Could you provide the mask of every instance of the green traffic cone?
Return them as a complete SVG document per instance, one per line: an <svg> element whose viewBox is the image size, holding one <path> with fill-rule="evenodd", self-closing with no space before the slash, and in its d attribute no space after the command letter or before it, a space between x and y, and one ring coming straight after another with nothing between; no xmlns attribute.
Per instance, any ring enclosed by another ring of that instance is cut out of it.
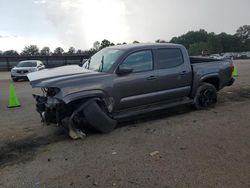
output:
<svg viewBox="0 0 250 188"><path fill-rule="evenodd" d="M19 107L21 106L18 99L16 95L16 93L13 83L11 83L9 89L9 103L8 108L12 108Z"/></svg>
<svg viewBox="0 0 250 188"><path fill-rule="evenodd" d="M238 72L236 66L234 65L233 77L237 77L238 76Z"/></svg>

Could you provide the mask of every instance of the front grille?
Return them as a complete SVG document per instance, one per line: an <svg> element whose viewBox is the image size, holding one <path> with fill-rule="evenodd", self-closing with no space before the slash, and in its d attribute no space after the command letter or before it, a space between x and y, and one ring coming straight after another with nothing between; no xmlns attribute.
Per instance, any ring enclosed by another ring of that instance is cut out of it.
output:
<svg viewBox="0 0 250 188"><path fill-rule="evenodd" d="M17 73L22 74L28 73L30 71L26 70L18 70Z"/></svg>

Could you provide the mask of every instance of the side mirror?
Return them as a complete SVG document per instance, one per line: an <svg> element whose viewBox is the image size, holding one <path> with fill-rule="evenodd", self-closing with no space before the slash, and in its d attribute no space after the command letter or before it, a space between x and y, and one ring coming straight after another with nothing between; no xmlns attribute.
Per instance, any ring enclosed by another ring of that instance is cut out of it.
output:
<svg viewBox="0 0 250 188"><path fill-rule="evenodd" d="M121 75L128 74L133 72L133 69L125 66L119 66L117 72L117 74Z"/></svg>

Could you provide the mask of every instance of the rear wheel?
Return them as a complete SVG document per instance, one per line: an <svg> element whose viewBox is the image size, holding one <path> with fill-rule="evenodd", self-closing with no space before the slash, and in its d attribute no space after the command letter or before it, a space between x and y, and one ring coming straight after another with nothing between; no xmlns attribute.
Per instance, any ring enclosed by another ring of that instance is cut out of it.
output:
<svg viewBox="0 0 250 188"><path fill-rule="evenodd" d="M202 83L197 90L194 100L194 105L196 109L206 109L210 107L212 107L216 104L217 100L217 91L215 87L211 84L207 83Z"/></svg>

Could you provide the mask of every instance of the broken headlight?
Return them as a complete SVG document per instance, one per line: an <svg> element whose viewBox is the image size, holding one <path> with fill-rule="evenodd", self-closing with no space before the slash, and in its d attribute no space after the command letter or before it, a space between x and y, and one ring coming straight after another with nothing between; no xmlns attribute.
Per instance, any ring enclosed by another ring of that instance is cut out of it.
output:
<svg viewBox="0 0 250 188"><path fill-rule="evenodd" d="M50 88L42 88L43 93L48 97L53 97L59 93L60 91L60 89L58 88L52 87Z"/></svg>

